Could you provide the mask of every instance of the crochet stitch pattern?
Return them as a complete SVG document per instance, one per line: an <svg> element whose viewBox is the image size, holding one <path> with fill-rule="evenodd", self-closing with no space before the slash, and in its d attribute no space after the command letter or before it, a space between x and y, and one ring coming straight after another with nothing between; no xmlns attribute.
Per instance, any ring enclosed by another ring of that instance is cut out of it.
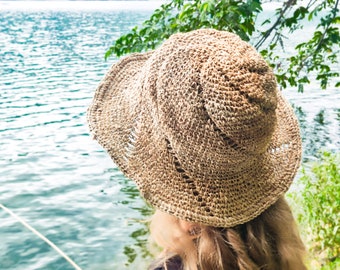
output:
<svg viewBox="0 0 340 270"><path fill-rule="evenodd" d="M210 29L201 29L186 33L179 33L172 36L153 52L132 54L114 63L97 89L92 103L88 110L88 121L91 133L109 154L125 175L135 181L143 197L152 205L160 210L176 216L181 219L217 227L230 227L247 222L260 214L277 200L289 187L299 166L301 157L301 142L298 123L291 107L278 90L275 76L269 66L253 47L232 33Z"/></svg>

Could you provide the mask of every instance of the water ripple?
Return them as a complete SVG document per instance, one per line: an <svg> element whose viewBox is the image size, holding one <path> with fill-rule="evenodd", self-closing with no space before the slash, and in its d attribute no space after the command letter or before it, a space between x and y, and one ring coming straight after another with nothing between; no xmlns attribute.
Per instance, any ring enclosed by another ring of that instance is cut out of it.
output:
<svg viewBox="0 0 340 270"><path fill-rule="evenodd" d="M103 56L113 39L133 25L147 17L150 12L113 11L109 12L70 12L50 11L28 12L1 9L0 14L0 149L1 153L0 162L1 171L0 202L6 205L48 237L86 269L107 269L124 264L127 258L123 255L124 245L132 241L126 238L137 225L127 226L126 219L132 216L140 219L140 213L125 205L119 206L121 214L118 218L112 205L125 200L121 182L124 177L116 170L112 171L113 163L96 143L90 139L86 125L85 114L94 90L111 63L104 61ZM0 232L0 269L73 269L48 246L4 213L0 212L1 227ZM130 205L144 205L143 201L137 199ZM114 182L109 182L114 175Z"/></svg>

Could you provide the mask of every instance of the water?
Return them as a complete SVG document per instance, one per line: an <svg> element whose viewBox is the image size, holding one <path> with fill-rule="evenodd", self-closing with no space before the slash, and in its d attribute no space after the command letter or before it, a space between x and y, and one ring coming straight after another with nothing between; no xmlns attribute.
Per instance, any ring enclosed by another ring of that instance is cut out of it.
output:
<svg viewBox="0 0 340 270"><path fill-rule="evenodd" d="M30 3L0 2L0 180L0 201L27 221L57 245L84 269L144 269L149 257L144 246L147 237L143 221L148 216L149 210L139 196L134 184L127 180L115 167L105 152L89 136L85 118L86 110L98 83L114 59L104 62L103 55L113 40L133 26L148 18L157 3L112 3L108 2L86 3ZM302 95L293 90L284 91L295 107L302 127L305 162L316 159L318 149L340 151L340 94L335 90L319 91L316 84L311 84ZM0 209L0 269L73 269L70 265L46 244Z"/></svg>

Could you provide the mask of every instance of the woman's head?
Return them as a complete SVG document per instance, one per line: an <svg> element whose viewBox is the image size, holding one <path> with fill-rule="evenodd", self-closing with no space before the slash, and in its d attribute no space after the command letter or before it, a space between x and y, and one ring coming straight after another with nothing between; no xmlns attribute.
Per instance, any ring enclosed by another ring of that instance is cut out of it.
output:
<svg viewBox="0 0 340 270"><path fill-rule="evenodd" d="M301 156L301 144L298 124L292 109L277 88L274 74L263 58L248 44L235 35L227 32L210 29L203 29L185 33L174 34L156 50L146 53L130 55L114 64L97 89L93 101L88 111L88 120L91 132L98 141L107 151L126 176L135 181L143 197L157 209L151 227L154 237L165 250L179 254L182 258L186 269L196 270L198 266L202 270L232 269L241 270L265 269L276 270L305 269L301 259L303 247L289 209L282 197L289 187L297 171Z"/></svg>
<svg viewBox="0 0 340 270"><path fill-rule="evenodd" d="M88 121L93 135L108 152L126 176L135 180L144 198L157 209L181 219L216 227L231 227L248 222L256 217L276 201L289 187L298 168L301 154L301 145L297 121L291 108L278 90L273 72L256 50L237 36L227 32L208 29L202 29L187 33L175 34L155 51L141 54L133 54L115 63L97 90L93 102L88 111Z"/></svg>

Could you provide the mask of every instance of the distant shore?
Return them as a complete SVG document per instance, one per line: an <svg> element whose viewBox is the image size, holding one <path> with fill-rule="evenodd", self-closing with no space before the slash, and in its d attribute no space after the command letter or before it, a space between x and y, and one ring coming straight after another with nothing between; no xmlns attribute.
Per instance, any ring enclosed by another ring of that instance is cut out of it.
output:
<svg viewBox="0 0 340 270"><path fill-rule="evenodd" d="M50 1L46 0L36 1L15 1L0 1L0 12L7 11L40 11L44 10L59 11L74 11L78 10L87 11L120 11L129 10L133 9L137 11L152 11L159 7L164 1L83 1L85 0L77 1L62 0L56 1Z"/></svg>

